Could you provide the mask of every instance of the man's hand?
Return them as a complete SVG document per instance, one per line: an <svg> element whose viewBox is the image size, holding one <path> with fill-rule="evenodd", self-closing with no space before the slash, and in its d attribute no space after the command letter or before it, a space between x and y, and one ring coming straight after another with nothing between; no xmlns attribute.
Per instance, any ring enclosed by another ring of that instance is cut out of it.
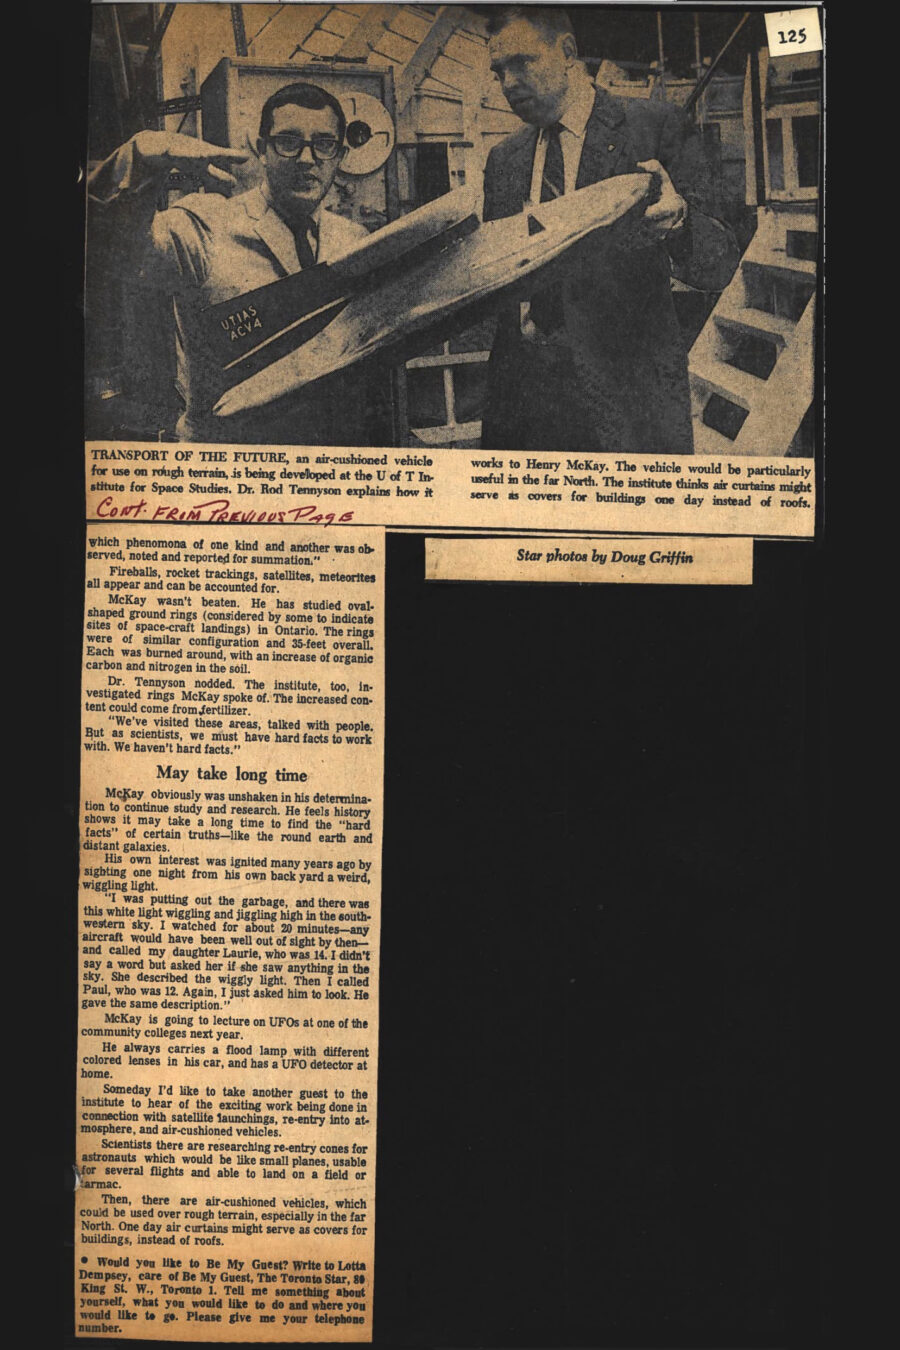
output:
<svg viewBox="0 0 900 1350"><path fill-rule="evenodd" d="M658 240L662 239L682 224L687 214L687 204L677 191L666 170L657 159L637 163L637 168L653 174L660 180L660 194L657 201L648 206L641 219L641 233L647 238Z"/></svg>
<svg viewBox="0 0 900 1350"><path fill-rule="evenodd" d="M162 178L174 169L201 181L204 186L220 191L225 188L230 190L239 185L235 176L228 171L230 167L247 161L248 153L215 145L181 133L144 131L137 134L132 143L136 159L149 175Z"/></svg>

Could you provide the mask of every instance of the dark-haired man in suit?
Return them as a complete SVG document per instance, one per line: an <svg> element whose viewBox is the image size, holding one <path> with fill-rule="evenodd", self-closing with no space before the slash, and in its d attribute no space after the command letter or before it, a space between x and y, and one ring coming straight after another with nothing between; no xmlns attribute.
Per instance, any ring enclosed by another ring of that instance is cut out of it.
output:
<svg viewBox="0 0 900 1350"><path fill-rule="evenodd" d="M365 414L366 392L363 377L351 377L351 397L345 381L333 381L328 390L313 389L295 400L288 413L262 411L220 426L211 411L220 391L218 364L210 359L203 320L204 309L337 257L368 237L365 228L322 207L346 152L346 118L339 100L321 87L299 81L276 91L263 104L256 147L262 182L251 190L228 195L237 186L236 173L249 154L174 133L145 131L137 134L96 169L89 183L94 264L99 271L112 266L126 282L142 285L173 301L176 356L175 382L183 405L176 429L180 439L337 445L366 443ZM158 195L173 168L200 179L207 191L188 194L166 210L157 210Z"/></svg>
<svg viewBox="0 0 900 1350"><path fill-rule="evenodd" d="M739 260L733 234L710 214L711 186L702 147L677 106L637 99L616 99L594 86L579 58L571 25L564 9L529 6L502 6L489 18L491 64L510 106L527 125L492 149L485 169L484 218L489 221L517 214L530 202L546 201L611 176L646 170L656 175L660 193L639 222L612 242L601 239L572 274L535 291L529 301L507 307L501 315L491 355L482 442L484 448L545 452L692 453L693 445L686 353L671 297L671 275L704 291L722 290Z"/></svg>

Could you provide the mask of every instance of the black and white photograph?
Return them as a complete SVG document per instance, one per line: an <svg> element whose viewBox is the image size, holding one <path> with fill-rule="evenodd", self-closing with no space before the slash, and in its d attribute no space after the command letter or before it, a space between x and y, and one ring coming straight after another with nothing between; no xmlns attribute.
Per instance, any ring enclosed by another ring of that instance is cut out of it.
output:
<svg viewBox="0 0 900 1350"><path fill-rule="evenodd" d="M48 656L65 721L54 884L63 927L63 1345L374 1345L394 1350L826 1350L833 1345L834 1024L838 921L828 893L828 655L825 403L825 4L800 9L682 0L615 4L156 3L84 0L54 29L53 136L65 210L34 222L62 239L64 378L40 395L65 421L46 478L65 482L65 532L52 538L65 615Z"/></svg>
<svg viewBox="0 0 900 1350"><path fill-rule="evenodd" d="M376 5L215 5L96 5L91 51L86 417L88 438L549 452L811 457L815 447L814 387L821 144L821 50L771 52L764 11L708 6Z"/></svg>

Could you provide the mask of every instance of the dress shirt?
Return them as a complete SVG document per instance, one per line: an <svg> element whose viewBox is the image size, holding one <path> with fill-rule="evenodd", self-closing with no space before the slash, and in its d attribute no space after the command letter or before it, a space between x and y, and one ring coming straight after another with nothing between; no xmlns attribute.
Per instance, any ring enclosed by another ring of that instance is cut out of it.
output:
<svg viewBox="0 0 900 1350"><path fill-rule="evenodd" d="M565 192L570 192L574 190L584 142L586 128L594 105L595 89L587 73L582 70L572 78L558 121L560 125L560 143L563 156ZM541 199L541 186L547 151L548 133L546 127L538 134L531 178L531 201L538 204Z"/></svg>
<svg viewBox="0 0 900 1350"><path fill-rule="evenodd" d="M574 191L582 153L587 125L594 107L595 89L585 70L581 66L573 76L558 119L560 144L563 156L564 188L565 193ZM540 203L549 136L549 128L543 128L538 135L532 169L530 199L532 203ZM526 335L533 331L530 300L520 301L519 314L521 332Z"/></svg>

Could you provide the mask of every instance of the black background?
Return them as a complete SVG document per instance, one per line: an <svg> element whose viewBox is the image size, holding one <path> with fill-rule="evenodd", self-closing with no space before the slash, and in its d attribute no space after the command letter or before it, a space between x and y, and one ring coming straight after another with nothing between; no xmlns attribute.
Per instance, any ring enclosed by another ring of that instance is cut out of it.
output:
<svg viewBox="0 0 900 1350"><path fill-rule="evenodd" d="M375 1288L376 1346L797 1347L827 1344L830 1323L822 1257L828 1246L828 1030L819 962L829 939L821 893L823 543L758 543L753 587L457 585L425 582L422 538L388 536L386 756ZM67 38L56 43L58 135L69 138L65 210L35 226L54 240L63 224L63 411L66 505L80 501L80 276L82 128L72 110L86 106L87 6L72 7ZM82 527L64 518L61 580L67 600L62 669L63 770L59 822L59 875L72 901L64 928L62 1083L66 1084L61 1170L73 1157L75 1082L75 849ZM67 1344L100 1344L71 1338L72 1199L62 1199L63 1338Z"/></svg>

